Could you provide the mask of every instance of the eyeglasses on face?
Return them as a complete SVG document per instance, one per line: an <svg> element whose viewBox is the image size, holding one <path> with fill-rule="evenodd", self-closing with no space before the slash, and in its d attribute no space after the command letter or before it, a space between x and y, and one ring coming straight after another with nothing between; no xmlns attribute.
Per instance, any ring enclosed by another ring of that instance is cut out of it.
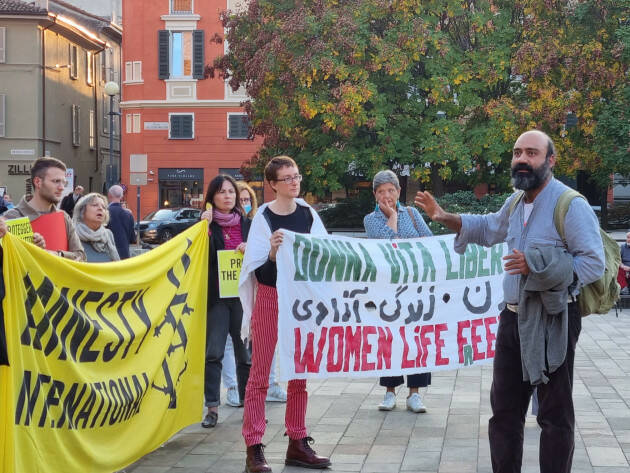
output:
<svg viewBox="0 0 630 473"><path fill-rule="evenodd" d="M245 198L240 198L240 203L242 204L251 203L251 198L249 197L243 197Z"/></svg>
<svg viewBox="0 0 630 473"><path fill-rule="evenodd" d="M293 176L288 176L282 179L276 179L277 182L283 182L286 184L290 184L293 182L301 182L302 178L302 175L298 174Z"/></svg>

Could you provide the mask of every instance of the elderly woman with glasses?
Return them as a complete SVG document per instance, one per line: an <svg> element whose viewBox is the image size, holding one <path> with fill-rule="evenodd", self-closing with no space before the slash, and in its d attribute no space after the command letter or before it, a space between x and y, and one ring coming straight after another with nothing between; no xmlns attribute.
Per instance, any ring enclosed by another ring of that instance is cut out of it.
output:
<svg viewBox="0 0 630 473"><path fill-rule="evenodd" d="M76 231L83 246L88 262L107 262L121 260L116 247L113 234L106 226L109 220L109 214L106 197L98 193L91 193L77 201L73 211L73 219Z"/></svg>
<svg viewBox="0 0 630 473"><path fill-rule="evenodd" d="M419 213L415 208L402 206L399 201L400 191L399 181L395 173L389 170L382 170L375 175L373 181L373 191L376 202L375 210L364 217L364 227L369 238L387 239L412 238L433 236L430 230ZM427 412L419 392L419 388L428 386L431 381L431 373L419 373L407 376L407 386L410 391L406 401L407 409L416 413L422 413ZM395 388L403 384L404 380L402 376L380 377L380 385L387 388L383 402L378 406L379 410L389 411L396 407L396 395Z"/></svg>

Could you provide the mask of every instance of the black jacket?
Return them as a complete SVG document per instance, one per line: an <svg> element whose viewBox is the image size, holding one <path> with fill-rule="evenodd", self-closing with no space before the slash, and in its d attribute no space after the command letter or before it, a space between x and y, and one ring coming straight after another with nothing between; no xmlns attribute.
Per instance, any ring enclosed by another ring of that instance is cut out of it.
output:
<svg viewBox="0 0 630 473"><path fill-rule="evenodd" d="M211 234L209 241L210 246L209 250L208 281L208 308L219 301L218 268L218 260L216 256L216 252L225 249L225 245L222 227L214 221L210 224ZM243 242L246 242L251 225L251 220L246 217L241 217L241 234Z"/></svg>
<svg viewBox="0 0 630 473"><path fill-rule="evenodd" d="M60 204L60 209L63 210L71 217L73 216L73 211L76 204L82 197L83 196L79 196L75 203L74 197L74 193L70 193L63 198Z"/></svg>

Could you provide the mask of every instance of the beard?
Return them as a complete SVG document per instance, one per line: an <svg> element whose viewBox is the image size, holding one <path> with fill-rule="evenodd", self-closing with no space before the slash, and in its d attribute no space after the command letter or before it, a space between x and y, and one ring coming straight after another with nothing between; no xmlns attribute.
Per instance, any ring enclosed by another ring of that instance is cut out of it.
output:
<svg viewBox="0 0 630 473"><path fill-rule="evenodd" d="M537 168L533 168L532 166L523 163L514 165L512 168L512 183L515 188L525 191L529 191L541 187L550 173L549 159L546 158L544 163Z"/></svg>

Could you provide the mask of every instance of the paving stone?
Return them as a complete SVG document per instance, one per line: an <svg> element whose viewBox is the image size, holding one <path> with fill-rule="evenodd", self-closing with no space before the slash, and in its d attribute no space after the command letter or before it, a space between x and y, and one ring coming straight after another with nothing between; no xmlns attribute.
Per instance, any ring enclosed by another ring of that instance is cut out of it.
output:
<svg viewBox="0 0 630 473"><path fill-rule="evenodd" d="M492 367L488 365L463 370L433 373L431 386L420 391L429 411L419 416L405 410L406 387L400 390L396 410L389 412L377 411L384 392L377 379L357 379L339 378L309 381L308 431L316 440L314 447L319 454L331 456L333 463L329 473L361 472L372 473L409 472L420 473L492 473L487 428L491 414L489 392L492 381ZM617 319L613 314L585 318L576 354L574 392L576 415L576 443L572 473L630 473L630 348L630 318L626 312ZM202 429L199 421L185 428L162 446L118 473L243 473L245 462L245 447L241 434L243 410L221 405L219 409L219 423L215 429ZM304 469L284 465L287 443L284 423L285 403L266 403L266 416L270 420L263 441L266 445L265 454L275 473L303 473ZM533 415L526 416L524 452L522 473L538 473L538 444L541 431Z"/></svg>

